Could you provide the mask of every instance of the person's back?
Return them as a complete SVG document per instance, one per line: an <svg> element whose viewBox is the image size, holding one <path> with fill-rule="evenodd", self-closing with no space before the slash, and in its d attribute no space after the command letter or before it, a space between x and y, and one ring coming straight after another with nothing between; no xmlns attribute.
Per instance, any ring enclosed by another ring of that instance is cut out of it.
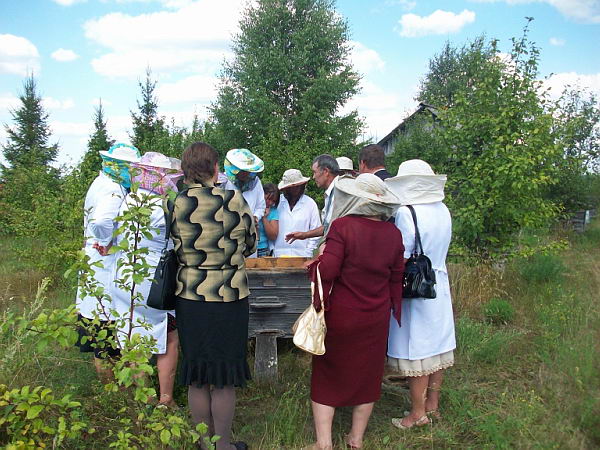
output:
<svg viewBox="0 0 600 450"><path fill-rule="evenodd" d="M351 215L333 220L328 236L328 245L334 245L343 240L344 255L339 255L342 259L339 274L334 283L334 297L343 299L346 307L363 311L390 310L390 301L389 282L392 270L399 256L403 253L402 235L394 225L388 222L372 220L364 217ZM323 274L324 277L331 278L331 274Z"/></svg>
<svg viewBox="0 0 600 450"><path fill-rule="evenodd" d="M177 281L176 295L191 300L216 301L235 301L249 295L245 270L244 256L249 256L256 240L252 215L240 191L226 190L211 185L191 184L188 190L181 192L175 201L172 234L180 266ZM248 233L251 228L254 232Z"/></svg>
<svg viewBox="0 0 600 450"><path fill-rule="evenodd" d="M451 238L452 226L450 213L444 202L434 202L436 203L420 204L413 205L416 216L424 254L428 256L432 263L433 268L439 270L446 271L446 267L445 262ZM415 233L414 224L411 213L408 207L400 207L396 213L396 224L402 231L405 246L407 251L413 251L415 244Z"/></svg>

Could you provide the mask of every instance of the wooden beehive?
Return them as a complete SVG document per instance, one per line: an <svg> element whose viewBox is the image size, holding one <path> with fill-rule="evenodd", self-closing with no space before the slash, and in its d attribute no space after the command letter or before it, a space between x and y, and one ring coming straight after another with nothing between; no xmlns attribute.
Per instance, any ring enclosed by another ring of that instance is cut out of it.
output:
<svg viewBox="0 0 600 450"><path fill-rule="evenodd" d="M303 266L308 258L292 257L272 258L271 257L247 259L246 264L250 290L249 304L250 308L249 337L254 337L261 333L274 333L282 337L292 337L291 328L297 318L306 308L310 302L310 283L306 271Z"/></svg>

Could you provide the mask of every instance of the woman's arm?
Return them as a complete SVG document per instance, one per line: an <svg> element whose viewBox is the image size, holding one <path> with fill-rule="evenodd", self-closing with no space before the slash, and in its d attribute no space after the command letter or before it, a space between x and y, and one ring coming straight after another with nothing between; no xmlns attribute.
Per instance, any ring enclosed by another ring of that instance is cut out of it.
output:
<svg viewBox="0 0 600 450"><path fill-rule="evenodd" d="M271 212L269 208L267 208L264 215L262 219L261 219L264 227L267 238L271 241L275 241L278 235L279 231L278 217L274 218L270 220L268 218Z"/></svg>
<svg viewBox="0 0 600 450"><path fill-rule="evenodd" d="M119 214L120 207L124 199L124 195L114 193L102 199L94 209L93 213L89 219L89 226L92 236L88 236L96 240L100 246L107 246L113 241L114 221Z"/></svg>
<svg viewBox="0 0 600 450"><path fill-rule="evenodd" d="M331 225L326 240L323 252L318 258L320 262L319 267L323 280L333 281L340 275L345 252L345 243L343 238L335 221Z"/></svg>
<svg viewBox="0 0 600 450"><path fill-rule="evenodd" d="M397 249L393 265L391 269L390 282L389 281L390 289L390 294L392 305L393 316L397 321L400 326L401 314L401 308L403 284L404 267L406 259L404 257L404 245L401 243L399 248Z"/></svg>

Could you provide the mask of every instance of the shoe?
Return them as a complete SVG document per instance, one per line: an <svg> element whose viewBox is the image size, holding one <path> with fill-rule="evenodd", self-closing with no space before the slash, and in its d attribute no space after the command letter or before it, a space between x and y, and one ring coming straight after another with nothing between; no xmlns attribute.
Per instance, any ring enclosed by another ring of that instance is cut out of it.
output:
<svg viewBox="0 0 600 450"><path fill-rule="evenodd" d="M356 446L350 443L349 440L349 435L345 435L343 439L345 444L345 447L349 449L359 449L363 447L361 446Z"/></svg>
<svg viewBox="0 0 600 450"><path fill-rule="evenodd" d="M431 420L435 419L437 421L441 420L441 416L440 411L436 409L437 410L426 411L426 414L429 418ZM406 417L410 415L410 411L407 410L403 412L404 417Z"/></svg>
<svg viewBox="0 0 600 450"><path fill-rule="evenodd" d="M231 445L233 445L236 449L237 450L248 450L248 446L245 442L241 441L236 441L238 442L232 442Z"/></svg>
<svg viewBox="0 0 600 450"><path fill-rule="evenodd" d="M439 410L435 409L437 410L426 411L426 415L428 416L430 420L434 420L438 421L441 419L441 415L439 411Z"/></svg>
<svg viewBox="0 0 600 450"><path fill-rule="evenodd" d="M408 426L407 426L401 423L403 419L399 418L393 418L392 420L392 424L396 427L402 430L410 429L411 428L415 426L420 427L427 425L431 422L430 421L426 414L415 421L412 425Z"/></svg>

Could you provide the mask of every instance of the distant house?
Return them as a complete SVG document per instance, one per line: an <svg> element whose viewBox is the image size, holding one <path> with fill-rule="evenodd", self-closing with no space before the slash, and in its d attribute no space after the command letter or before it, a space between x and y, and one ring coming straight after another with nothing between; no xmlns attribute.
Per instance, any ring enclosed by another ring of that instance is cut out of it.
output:
<svg viewBox="0 0 600 450"><path fill-rule="evenodd" d="M415 111L398 125L382 139L377 143L385 149L385 155L391 154L394 150L398 137L402 134L406 133L408 126L413 119L414 118L422 113L429 113L435 119L437 119L438 113L434 107L425 103L421 102Z"/></svg>

